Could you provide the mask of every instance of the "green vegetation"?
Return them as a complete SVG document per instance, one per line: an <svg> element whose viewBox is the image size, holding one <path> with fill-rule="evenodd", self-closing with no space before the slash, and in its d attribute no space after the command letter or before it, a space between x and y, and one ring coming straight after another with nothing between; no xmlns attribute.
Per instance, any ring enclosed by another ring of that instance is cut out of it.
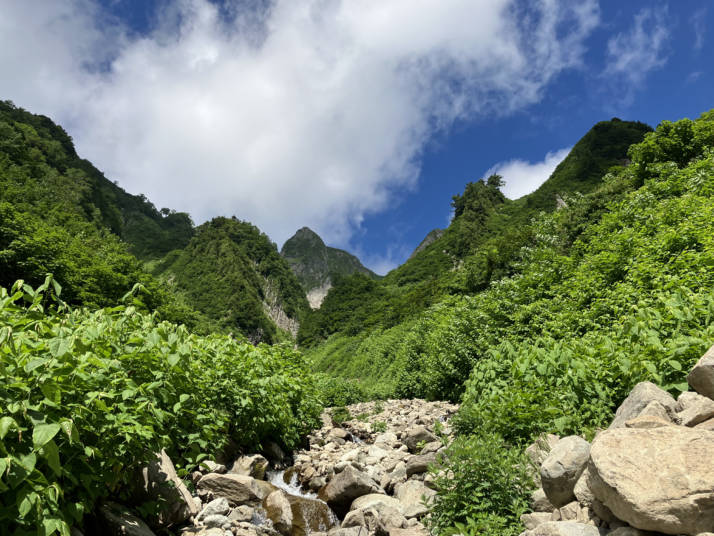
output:
<svg viewBox="0 0 714 536"><path fill-rule="evenodd" d="M399 337L404 337L416 322L421 322L430 307L450 307L449 300L476 294L488 288L491 282L514 275L521 250L534 240L537 231L529 222L542 211L555 209L555 194L568 198L578 192L591 192L609 169L627 161L627 147L643 138L651 129L644 124L613 119L596 125L581 139L544 185L532 194L515 201L506 200L499 189L503 180L497 176L468 184L463 194L453 197L454 219L442 235L380 281L367 281L357 275L338 280L318 311L311 313L302 324L297 340L316 364L316 369L349 378L361 379L366 383L365 392L372 392L373 379L378 377L381 385L378 391L384 393L385 385L395 388L398 380L396 373L404 368L408 355L396 351ZM590 211L573 217L569 223L568 240L573 241L582 230L579 226L586 225L604 211L607 196L594 196L599 199L580 209ZM385 364L383 349L390 354L388 371L382 375L377 363ZM367 340L378 353L374 354L364 345ZM420 338L415 327L415 340ZM384 345L378 342L384 336Z"/></svg>
<svg viewBox="0 0 714 536"><path fill-rule="evenodd" d="M227 218L216 218L197 228L195 236L183 250L174 251L155 267L154 273L166 279L199 311L213 321L214 328L227 332L241 332L253 341L270 343L290 337L280 333L275 321L265 309L264 304L273 310L282 310L289 320L297 322L308 307L305 296L287 263L278 253L276 247L265 234L249 223Z"/></svg>
<svg viewBox="0 0 714 536"><path fill-rule="evenodd" d="M276 441L288 448L296 447L301 437L317 425L320 407L314 383L304 360L287 346L254 346L224 335L194 336L185 327L156 320L155 316L139 312L140 303L94 311L74 309L51 299L61 288L50 278L36 291L19 281L9 292L0 288L0 366L4 374L0 390L0 514L4 529L13 534L69 534L69 526L80 521L100 497L120 493L135 468L147 462L153 452L165 448L184 475L208 455L214 455L231 439L241 448L254 451L266 440Z"/></svg>
<svg viewBox="0 0 714 536"><path fill-rule="evenodd" d="M439 482L440 494L433 511L434 528L441 533L518 534L527 484L521 478L516 460L526 445L542 432L591 435L596 428L609 424L614 410L637 382L651 380L676 395L687 388L684 376L714 338L714 110L693 121L665 122L627 151L632 165L610 167L597 188L586 194L561 195L566 206L552 213L543 212L517 230L505 227L500 235L469 245L475 249L440 284L450 280L452 291L423 313L393 328L376 327L351 335L340 331L309 353L319 368L338 375L323 349L332 347L340 369L349 369L369 396L377 382L394 386L393 396L463 401L453 425L461 437L447 452L447 467L455 477ZM506 221L507 202L483 226ZM381 363L386 373L380 377L373 373L369 363ZM387 347L394 369L387 368L383 352ZM390 383L384 376L398 374ZM352 367L348 354L359 363Z"/></svg>
<svg viewBox="0 0 714 536"><path fill-rule="evenodd" d="M69 304L96 307L112 306L139 281L146 290L145 302L151 310L159 311L164 319L183 323L202 333L217 331L243 333L255 342L292 339L294 335L281 330L266 311L282 309L291 320L298 321L307 306L303 293L287 265L268 238L250 224L220 218L195 229L189 215L164 208L158 210L142 195L130 195L108 180L87 161L79 158L67 133L44 116L34 115L7 102L0 102L0 285L8 287L20 278L35 286L40 285L48 273L52 273L65 290L63 296ZM166 274L163 283L144 269L152 266L158 275Z"/></svg>

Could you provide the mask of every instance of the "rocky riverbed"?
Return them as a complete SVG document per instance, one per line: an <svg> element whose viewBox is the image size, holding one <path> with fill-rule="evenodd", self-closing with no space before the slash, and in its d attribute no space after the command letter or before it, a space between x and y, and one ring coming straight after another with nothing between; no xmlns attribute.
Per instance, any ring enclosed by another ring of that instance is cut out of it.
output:
<svg viewBox="0 0 714 536"><path fill-rule="evenodd" d="M191 475L195 488L193 493L177 478L170 460L164 455L158 456L155 466L146 470L143 484L144 492L160 496L166 505L159 519L149 520L154 527L173 527L174 533L187 536L355 536L374 534L397 536L427 536L422 520L428 512L426 504L435 494L432 475L426 471L451 437L449 418L457 411L457 406L444 402L428 402L421 400L390 400L357 404L338 410L326 410L322 416L322 427L310 434L306 447L288 456L273 445L263 453L240 457L227 464L207 462ZM149 525L118 505L109 503L100 508L99 522L105 534L126 534L134 536L150 536L155 534ZM170 480L172 485L161 486Z"/></svg>

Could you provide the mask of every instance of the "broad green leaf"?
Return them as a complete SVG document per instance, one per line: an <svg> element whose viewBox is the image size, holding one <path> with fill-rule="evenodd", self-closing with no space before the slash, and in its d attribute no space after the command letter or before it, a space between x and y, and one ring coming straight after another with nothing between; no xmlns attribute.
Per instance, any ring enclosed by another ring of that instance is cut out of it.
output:
<svg viewBox="0 0 714 536"><path fill-rule="evenodd" d="M40 389L46 398L52 402L56 404L61 404L61 390L59 386L53 383L45 383L40 386Z"/></svg>
<svg viewBox="0 0 714 536"><path fill-rule="evenodd" d="M18 427L16 422L14 418L7 416L3 416L5 417L0 418L0 440L4 439L10 429L13 428L17 429Z"/></svg>
<svg viewBox="0 0 714 536"><path fill-rule="evenodd" d="M50 441L59 431L61 427L56 423L51 423L49 424L41 424L34 427L33 432L33 445L35 449L42 447Z"/></svg>
<svg viewBox="0 0 714 536"><path fill-rule="evenodd" d="M41 455L46 459L48 464L55 474L55 475L60 476L61 474L61 469L59 453L59 449L54 441L50 441L42 447Z"/></svg>
<svg viewBox="0 0 714 536"><path fill-rule="evenodd" d="M180 357L179 355L174 353L175 354L170 354L167 358L169 365L173 367L174 366L180 361Z"/></svg>

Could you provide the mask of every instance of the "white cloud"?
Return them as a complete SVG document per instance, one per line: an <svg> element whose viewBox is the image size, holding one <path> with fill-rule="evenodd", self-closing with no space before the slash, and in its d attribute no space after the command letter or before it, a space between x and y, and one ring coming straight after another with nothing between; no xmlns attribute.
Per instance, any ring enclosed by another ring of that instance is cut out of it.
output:
<svg viewBox="0 0 714 536"><path fill-rule="evenodd" d="M706 7L702 7L693 13L689 21L694 32L694 43L693 47L695 51L700 51L703 47L705 39L706 27L705 22L707 14L707 10Z"/></svg>
<svg viewBox="0 0 714 536"><path fill-rule="evenodd" d="M36 112L48 114L66 127L77 143L78 151L131 192L144 193L157 205L189 211L198 222L217 214L233 215L253 222L279 243L306 224L331 243L346 245L366 214L385 210L395 189L413 187L418 177L420 155L425 142L436 130L448 128L455 119L476 119L480 114L509 113L539 100L547 84L563 70L580 64L586 38L598 22L597 0L575 3L565 0L516 1L502 0L276 0L266 11L226 21L208 0L181 0L161 4L160 25L147 36L135 36L103 17L94 0L38 0L23 2L0 0L0 96Z"/></svg>
<svg viewBox="0 0 714 536"><path fill-rule="evenodd" d="M547 153L542 161L533 163L520 159L514 159L496 164L485 173L484 178L497 173L503 177L505 184L502 188L504 195L510 199L517 199L534 191L549 178L559 163L567 156L571 149L570 147Z"/></svg>
<svg viewBox="0 0 714 536"><path fill-rule="evenodd" d="M636 13L631 28L625 33L620 33L610 38L607 44L607 65L603 73L617 89L625 103L631 102L635 91L640 88L648 74L652 71L663 66L666 62L666 45L670 36L668 28L667 12L666 8L645 8Z"/></svg>

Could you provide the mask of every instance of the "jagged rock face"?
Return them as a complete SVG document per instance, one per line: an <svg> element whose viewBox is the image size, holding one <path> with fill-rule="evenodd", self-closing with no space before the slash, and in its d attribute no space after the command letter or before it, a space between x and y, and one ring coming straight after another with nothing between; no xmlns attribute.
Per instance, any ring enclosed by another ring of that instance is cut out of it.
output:
<svg viewBox="0 0 714 536"><path fill-rule="evenodd" d="M303 227L282 246L281 254L287 261L306 293L311 307L319 308L324 298L331 287L333 278L337 275L350 275L356 273L361 273L371 276L376 276L373 272L363 266L358 258L345 251L326 246L322 239L313 231L307 227Z"/></svg>
<svg viewBox="0 0 714 536"><path fill-rule="evenodd" d="M411 259L441 237L445 231L439 228L431 230L408 258Z"/></svg>

